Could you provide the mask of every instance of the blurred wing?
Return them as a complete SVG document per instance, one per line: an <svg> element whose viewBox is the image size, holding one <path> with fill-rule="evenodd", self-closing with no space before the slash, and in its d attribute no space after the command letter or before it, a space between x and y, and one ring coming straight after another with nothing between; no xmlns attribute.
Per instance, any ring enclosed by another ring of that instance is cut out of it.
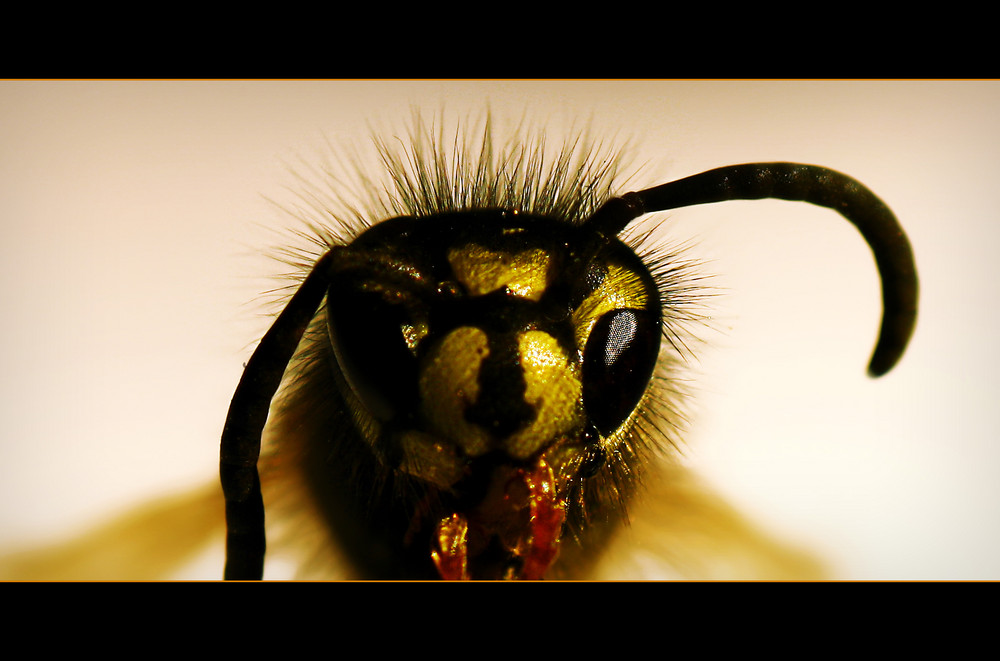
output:
<svg viewBox="0 0 1000 661"><path fill-rule="evenodd" d="M690 579L717 580L820 580L827 577L823 564L810 554L765 534L712 492L686 467L670 461L655 479L651 474L647 489L631 513L631 524L621 529L588 578L597 580ZM177 496L151 501L127 514L65 543L20 551L0 557L0 581L157 580L181 576L180 571L210 545L221 546L224 539L224 504L220 487L214 483L204 488ZM329 563L304 561L301 574L310 578L342 578L344 568L333 557ZM299 534L276 537L275 545L292 552L304 540ZM305 558L315 555L320 540L315 540ZM308 523L294 527L298 533L308 529ZM222 576L221 557L217 577ZM296 553L302 563L303 554Z"/></svg>
<svg viewBox="0 0 1000 661"><path fill-rule="evenodd" d="M17 551L0 557L0 579L11 581L156 580L172 577L213 542L222 543L225 534L224 503L220 486L215 482L208 486L184 494L151 501L106 524L61 544Z"/></svg>
<svg viewBox="0 0 1000 661"><path fill-rule="evenodd" d="M630 525L622 528L595 568L591 578L601 580L640 580L673 579L715 580L821 580L829 578L823 563L812 555L768 534L711 491L703 481L688 468L674 461L666 461L659 471L651 470L646 486L630 512Z"/></svg>

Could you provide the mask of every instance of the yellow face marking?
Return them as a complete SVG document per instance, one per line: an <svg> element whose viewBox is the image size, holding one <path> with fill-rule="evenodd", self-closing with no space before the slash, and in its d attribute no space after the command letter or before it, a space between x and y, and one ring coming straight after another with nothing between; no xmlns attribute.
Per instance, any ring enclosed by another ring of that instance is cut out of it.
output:
<svg viewBox="0 0 1000 661"><path fill-rule="evenodd" d="M453 484L460 476L462 458L479 456L493 449L498 439L506 453L514 459L527 459L543 451L561 438L577 439L587 422L582 400L582 367L578 351L568 353L551 334L536 329L518 335L520 366L525 383L524 401L536 411L534 421L501 440L479 425L466 420L466 411L479 400L479 377L483 360L489 355L489 338L483 330L471 326L453 329L432 350L423 363L419 384L421 409L427 430L403 434L404 471L443 486ZM518 295L534 300L540 299L549 281L550 261L542 250L528 250L516 253L492 251L472 244L451 250L448 256L454 274L471 296L486 295L506 285ZM642 278L631 269L611 264L602 284L581 303L572 316L578 350L582 350L596 321L606 312L623 308L644 308L654 293L648 290ZM426 329L412 329L415 341Z"/></svg>
<svg viewBox="0 0 1000 661"><path fill-rule="evenodd" d="M571 359L552 336L541 331L528 331L519 337L519 347L522 369L526 384L525 401L534 407L537 415L533 422L507 439L505 446L507 453L513 457L523 459L546 447L559 436L578 433L585 421L581 403L582 385L580 363Z"/></svg>
<svg viewBox="0 0 1000 661"><path fill-rule="evenodd" d="M465 420L465 409L477 400L479 393L478 377L482 361L489 353L487 335L475 327L460 327L449 333L433 350L420 376L419 387L422 410L426 419L434 430L460 448L469 456L476 456L489 450L490 440L489 434L479 426Z"/></svg>
<svg viewBox="0 0 1000 661"><path fill-rule="evenodd" d="M513 458L524 459L543 449L560 436L577 434L584 424L585 418L581 402L582 384L580 363L569 356L552 336L542 331L528 331L519 337L519 352L526 385L524 400L536 409L536 420L505 439L503 447ZM487 336L480 329L463 327L453 331L436 347L420 377L420 392L423 412L431 428L439 437L454 445L466 456L478 456L491 449L493 440L487 430L466 420L465 412L477 399L479 392L478 378L481 362L488 354ZM431 436L419 433L408 440L413 443L408 447L404 438L404 470L436 482L448 483L457 477L458 466L457 455L416 447L417 443L430 444Z"/></svg>
<svg viewBox="0 0 1000 661"><path fill-rule="evenodd" d="M550 258L543 249L533 249L514 253L493 251L474 244L468 244L449 250L448 260L456 277L463 285L471 296L485 295L506 286L517 295L532 300L539 300L550 280Z"/></svg>

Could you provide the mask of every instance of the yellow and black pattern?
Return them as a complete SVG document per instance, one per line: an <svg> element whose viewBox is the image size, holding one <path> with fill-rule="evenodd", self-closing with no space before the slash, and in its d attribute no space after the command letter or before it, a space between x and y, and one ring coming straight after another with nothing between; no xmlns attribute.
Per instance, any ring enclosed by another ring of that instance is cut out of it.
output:
<svg viewBox="0 0 1000 661"><path fill-rule="evenodd" d="M271 429L274 457L298 457L279 464L308 476L306 496L327 513L333 543L359 537L358 553L346 552L360 577L434 577L438 572L431 560L435 524L460 511L470 527L463 552L470 556L472 577L498 578L518 574L531 498L522 494L519 506L510 506L510 489L528 489L518 475L544 464L551 473L560 517L556 541L560 546L564 519L570 545L586 544L621 521L651 439L667 443L678 420L646 416L647 436L632 432L636 417L646 410L676 408L678 387L664 381L682 360L661 335L682 333L683 322L693 320L696 295L679 287L677 277L654 277L691 270L687 261L647 257L654 270L617 238L599 242L580 223L610 196L616 158L581 146L558 153L549 172L542 165L543 145L528 140L510 144L519 156L486 145L475 157L463 151L446 167L439 144L425 145L417 136L407 157L382 152L404 205L384 203L398 215L359 233L340 254L325 303L301 351ZM547 575L575 575L571 567L555 560ZM453 180L461 164L481 187ZM668 349L657 379L652 379L662 344ZM511 162L530 163L532 171L508 170ZM563 561L582 554L562 550Z"/></svg>
<svg viewBox="0 0 1000 661"><path fill-rule="evenodd" d="M614 152L571 141L552 156L540 136L494 145L488 121L481 134L449 138L417 121L405 148L377 141L386 176L383 182L364 177L367 204L321 210L334 226L313 225L322 255L302 256L308 276L259 346L234 397L223 438L221 469L229 527L227 578L259 578L265 552L260 484L272 493L270 509L287 521L312 516L305 526L286 530L300 548L312 531L314 548L337 553L349 576L369 578L506 578L583 577L623 521L652 452L672 444L683 419L683 371L701 292L689 262L662 249L647 250L618 238L635 218L657 211L724 200L774 198L808 202L835 209L856 226L872 249L883 278L884 324L869 368L873 376L884 374L901 358L916 320L917 282L910 245L892 213L871 191L845 175L807 164L763 163L728 166L645 190L614 196L618 159ZM259 432L285 363L290 365L283 392L273 406L258 478Z"/></svg>

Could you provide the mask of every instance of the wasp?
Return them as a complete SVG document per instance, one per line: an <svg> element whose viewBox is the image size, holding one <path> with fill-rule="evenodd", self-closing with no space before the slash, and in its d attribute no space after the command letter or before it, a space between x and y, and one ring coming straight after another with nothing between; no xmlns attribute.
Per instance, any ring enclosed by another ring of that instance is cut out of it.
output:
<svg viewBox="0 0 1000 661"><path fill-rule="evenodd" d="M234 394L222 434L220 464L227 530L226 579L261 579L267 545L262 483L276 492L274 508L292 518L308 509L323 525L316 546L334 545L353 577L379 579L529 579L583 577L625 522L652 456L671 444L681 426L684 366L699 293L690 263L677 253L651 246L628 230L648 214L701 204L770 198L815 204L836 211L855 226L872 250L882 282L882 327L867 371L876 378L900 361L916 323L918 284L911 246L895 215L873 192L849 176L815 165L779 162L728 165L649 188L622 193L616 188L617 159L607 151L573 141L550 159L541 139L495 145L488 123L477 140L449 140L417 123L408 147L377 141L385 176L380 186L368 181L373 201L332 216L336 230L316 228L318 253L302 262L302 281L254 352Z"/></svg>

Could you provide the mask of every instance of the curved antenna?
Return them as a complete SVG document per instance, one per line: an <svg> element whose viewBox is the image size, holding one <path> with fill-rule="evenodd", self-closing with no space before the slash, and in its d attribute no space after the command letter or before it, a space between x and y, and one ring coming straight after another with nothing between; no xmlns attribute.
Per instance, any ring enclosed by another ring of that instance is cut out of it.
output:
<svg viewBox="0 0 1000 661"><path fill-rule="evenodd" d="M329 285L330 264L337 249L333 249L319 259L313 269L263 338L247 363L230 405L221 441L220 460L220 476L226 504L227 556L224 578L228 580L262 579L265 549L264 510L257 464L260 452L262 433L267 420L270 404L281 382L284 372L309 324L323 299Z"/></svg>
<svg viewBox="0 0 1000 661"><path fill-rule="evenodd" d="M880 333L868 369L870 376L877 377L889 372L903 355L916 323L918 296L918 280L910 243L892 211L871 190L847 175L822 167L793 163L751 163L718 168L655 187L623 195L608 201L585 223L604 236L616 236L634 219L646 213L714 202L771 198L807 202L835 210L856 226L874 253L882 284L883 314Z"/></svg>

